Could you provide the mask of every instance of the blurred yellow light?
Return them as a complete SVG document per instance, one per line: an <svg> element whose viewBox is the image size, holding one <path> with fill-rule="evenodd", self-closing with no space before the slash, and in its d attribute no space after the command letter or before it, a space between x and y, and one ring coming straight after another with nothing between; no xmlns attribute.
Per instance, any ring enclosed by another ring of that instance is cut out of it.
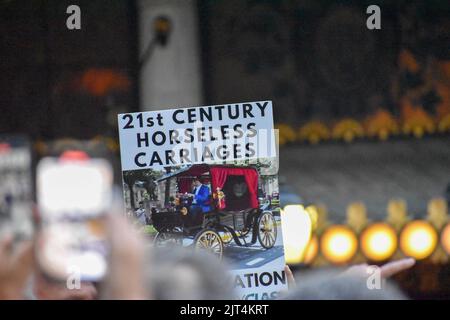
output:
<svg viewBox="0 0 450 320"><path fill-rule="evenodd" d="M281 222L286 264L296 264L301 263L304 255L304 252L309 242L311 235L312 223L309 215L301 205L287 205L281 212Z"/></svg>
<svg viewBox="0 0 450 320"><path fill-rule="evenodd" d="M319 241L317 235L314 235L310 240L305 250L303 261L304 264L309 264L313 262L316 257L318 253L319 247Z"/></svg>
<svg viewBox="0 0 450 320"><path fill-rule="evenodd" d="M407 256L413 257L418 260L426 258L431 255L436 247L438 241L438 237L437 233L432 226L428 222L421 220L416 220L407 224L402 231L400 237L400 247L403 253Z"/></svg>
<svg viewBox="0 0 450 320"><path fill-rule="evenodd" d="M358 243L357 238L355 234L349 227L342 225L335 225L328 228L323 234L321 238L320 246L323 256L329 261L336 264L340 264L348 262L353 258L357 251Z"/></svg>
<svg viewBox="0 0 450 320"><path fill-rule="evenodd" d="M306 212L309 214L312 224L312 230L316 230L317 229L318 219L318 213L317 208L313 205L312 205L305 208Z"/></svg>
<svg viewBox="0 0 450 320"><path fill-rule="evenodd" d="M448 254L450 254L450 223L446 225L442 231L441 236L441 244L444 249L447 253Z"/></svg>
<svg viewBox="0 0 450 320"><path fill-rule="evenodd" d="M371 225L363 231L360 238L360 242L362 253L369 259L373 261L383 261L389 259L394 253L397 247L397 238L395 230L389 225L385 223L376 223Z"/></svg>

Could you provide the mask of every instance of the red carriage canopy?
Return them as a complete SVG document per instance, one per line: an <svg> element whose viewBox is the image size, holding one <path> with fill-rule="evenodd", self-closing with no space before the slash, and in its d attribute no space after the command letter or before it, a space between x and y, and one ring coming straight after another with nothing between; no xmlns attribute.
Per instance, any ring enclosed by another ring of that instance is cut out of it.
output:
<svg viewBox="0 0 450 320"><path fill-rule="evenodd" d="M199 176L203 176L209 173L212 192L216 192L217 188L223 189L228 176L244 176L248 188L249 196L249 203L251 208L258 208L259 206L257 193L258 187L258 173L256 169L251 167L232 167L219 165L215 166L211 166L204 164L197 165L194 165L186 169L182 169L181 171L172 173L158 181L164 180L170 177L177 177L178 190L182 193L191 192L191 186L193 178Z"/></svg>

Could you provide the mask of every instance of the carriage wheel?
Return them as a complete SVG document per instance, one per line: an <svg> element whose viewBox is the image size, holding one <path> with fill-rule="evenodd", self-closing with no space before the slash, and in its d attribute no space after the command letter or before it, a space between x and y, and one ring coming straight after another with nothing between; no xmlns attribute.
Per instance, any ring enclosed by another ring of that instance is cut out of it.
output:
<svg viewBox="0 0 450 320"><path fill-rule="evenodd" d="M155 237L153 242L155 247L162 247L168 245L181 245L182 241L180 237L176 235L170 233L164 232L158 232Z"/></svg>
<svg viewBox="0 0 450 320"><path fill-rule="evenodd" d="M262 247L269 249L273 247L276 241L277 235L277 228L275 220L271 212L265 212L258 218L258 239Z"/></svg>
<svg viewBox="0 0 450 320"><path fill-rule="evenodd" d="M211 229L204 229L198 233L195 237L194 241L194 245L196 250L206 250L214 254L220 259L222 259L223 253L223 243L222 239L219 234L215 231Z"/></svg>

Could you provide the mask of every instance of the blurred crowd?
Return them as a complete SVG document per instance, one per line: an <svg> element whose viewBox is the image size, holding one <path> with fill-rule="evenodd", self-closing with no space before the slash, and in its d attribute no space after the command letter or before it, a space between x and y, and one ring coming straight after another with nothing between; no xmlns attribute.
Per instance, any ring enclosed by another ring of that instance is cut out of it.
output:
<svg viewBox="0 0 450 320"><path fill-rule="evenodd" d="M151 300L156 299L179 300L202 300L237 299L238 295L234 291L227 263L219 260L205 251L195 251L180 247L158 249L141 236L127 219L119 214L110 214L105 217L110 251L108 258L108 275L100 282L86 282L56 281L41 271L35 257L36 242L30 241L13 242L13 238L6 236L0 242L0 299L54 300L67 299L93 300L98 299L128 299ZM368 265L356 265L346 270L330 269L294 274L286 265L285 272L290 289L280 294L280 299L352 299L404 299L408 298L392 283L386 280L391 276L413 266L415 262L413 259L402 259L379 267L382 284L380 288L371 288L368 284Z"/></svg>

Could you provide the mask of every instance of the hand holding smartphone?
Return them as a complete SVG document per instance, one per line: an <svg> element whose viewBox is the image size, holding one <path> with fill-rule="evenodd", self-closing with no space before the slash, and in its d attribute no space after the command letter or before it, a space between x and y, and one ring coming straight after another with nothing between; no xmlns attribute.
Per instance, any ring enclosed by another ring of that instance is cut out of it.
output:
<svg viewBox="0 0 450 320"><path fill-rule="evenodd" d="M111 208L113 179L112 168L108 161L101 159L92 159L80 152L67 152L58 158L43 158L37 166L37 200L42 224L37 241L37 259L43 272L52 278L63 280L74 274L78 275L82 281L97 281L103 278L107 270L107 256L108 250L106 241L105 216Z"/></svg>

